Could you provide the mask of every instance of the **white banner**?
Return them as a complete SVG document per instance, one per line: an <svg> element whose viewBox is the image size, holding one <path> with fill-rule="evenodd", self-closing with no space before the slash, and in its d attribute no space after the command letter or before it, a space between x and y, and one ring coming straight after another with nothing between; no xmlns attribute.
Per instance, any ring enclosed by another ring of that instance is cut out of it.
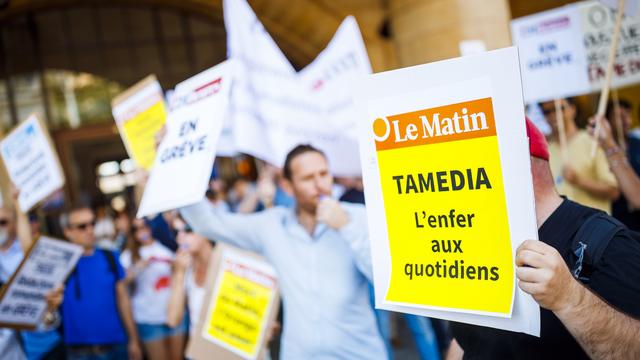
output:
<svg viewBox="0 0 640 360"><path fill-rule="evenodd" d="M45 125L34 114L10 132L0 144L2 157L12 182L20 192L18 198L21 211L26 212L64 185L64 176L56 153L54 149Z"/></svg>
<svg viewBox="0 0 640 360"><path fill-rule="evenodd" d="M179 84L170 98L170 112L166 126L167 132L158 149L157 156L146 185L137 216L141 217L195 203L204 197L215 157L217 144L228 103L229 91L232 79L232 62L226 61Z"/></svg>
<svg viewBox="0 0 640 360"><path fill-rule="evenodd" d="M232 1L224 0L225 24L228 36L227 40L228 56L238 62L238 69L231 95L230 113L237 150L260 158L281 167L289 150L300 143L310 143L326 152L335 175L359 175L360 169L355 132L356 124L350 87L355 77L372 72L366 51L354 17L346 18L327 47L308 67L297 73L269 35L246 2L238 0Z"/></svg>

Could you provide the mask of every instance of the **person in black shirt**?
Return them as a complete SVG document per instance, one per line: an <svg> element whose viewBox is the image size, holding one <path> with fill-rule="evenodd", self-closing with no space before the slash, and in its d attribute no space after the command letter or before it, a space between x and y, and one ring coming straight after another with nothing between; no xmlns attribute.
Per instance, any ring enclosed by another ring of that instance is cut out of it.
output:
<svg viewBox="0 0 640 360"><path fill-rule="evenodd" d="M541 333L539 338L529 335L484 327L456 323L452 323L453 339L447 359L553 359L610 358L640 359L640 261L640 240L623 226L611 239L605 248L600 261L589 272L588 287L573 277L568 265L572 262L574 237L579 229L596 210L588 208L561 197L556 192L548 162L548 153L543 135L527 120L527 129L530 141L531 163L540 241L527 240L516 251L518 286L525 292L532 295L541 307Z"/></svg>

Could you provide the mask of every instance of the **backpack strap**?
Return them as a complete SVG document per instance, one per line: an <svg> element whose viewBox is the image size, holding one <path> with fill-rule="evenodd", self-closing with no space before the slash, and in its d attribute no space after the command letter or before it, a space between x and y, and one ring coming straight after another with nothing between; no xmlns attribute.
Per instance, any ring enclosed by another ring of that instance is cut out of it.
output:
<svg viewBox="0 0 640 360"><path fill-rule="evenodd" d="M111 272L117 280L118 274L118 269L114 253L112 251L104 249L100 249L100 250L104 255L106 258Z"/></svg>
<svg viewBox="0 0 640 360"><path fill-rule="evenodd" d="M625 226L617 220L609 216L605 212L598 211L588 217L578 230L573 238L572 249L574 255L576 259L572 271L573 276L587 285L590 281L590 272L598 266L605 251L611 240L615 237L617 233L625 229Z"/></svg>

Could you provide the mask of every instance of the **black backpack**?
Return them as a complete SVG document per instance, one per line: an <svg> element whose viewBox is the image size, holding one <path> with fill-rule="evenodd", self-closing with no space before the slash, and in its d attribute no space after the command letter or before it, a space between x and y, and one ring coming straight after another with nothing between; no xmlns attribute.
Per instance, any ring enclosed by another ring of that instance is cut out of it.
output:
<svg viewBox="0 0 640 360"><path fill-rule="evenodd" d="M601 211L594 211L582 224L577 230L573 237L571 246L572 254L569 265L571 271L574 277L579 280L585 285L589 285L592 272L597 269L604 253L609 244L614 237L621 232L625 232L635 239L640 241L640 234L634 232L630 230L623 224L614 218Z"/></svg>

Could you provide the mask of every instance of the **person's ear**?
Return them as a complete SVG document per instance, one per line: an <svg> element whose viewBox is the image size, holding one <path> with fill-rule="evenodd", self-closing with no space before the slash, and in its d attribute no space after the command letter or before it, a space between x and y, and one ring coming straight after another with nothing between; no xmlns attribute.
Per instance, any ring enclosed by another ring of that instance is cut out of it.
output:
<svg viewBox="0 0 640 360"><path fill-rule="evenodd" d="M289 195L292 196L294 196L293 185L291 180L284 178L283 178L280 184L285 192Z"/></svg>
<svg viewBox="0 0 640 360"><path fill-rule="evenodd" d="M70 240L71 238L70 233L71 235L71 232L69 228L65 228L64 230L63 228L63 232L65 237L66 238Z"/></svg>

